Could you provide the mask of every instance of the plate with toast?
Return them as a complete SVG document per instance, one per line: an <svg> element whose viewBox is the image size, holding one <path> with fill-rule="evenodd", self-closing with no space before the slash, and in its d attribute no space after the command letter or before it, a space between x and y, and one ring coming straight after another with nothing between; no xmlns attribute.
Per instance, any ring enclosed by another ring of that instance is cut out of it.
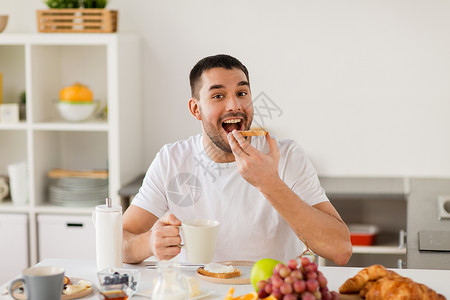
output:
<svg viewBox="0 0 450 300"><path fill-rule="evenodd" d="M250 280L251 270L255 262L249 261L223 261L217 263L227 266L232 266L234 270L227 272L217 272L217 273L206 270L204 266L197 269L197 277L203 280L215 283L226 284L233 284L237 285L242 284L250 284Z"/></svg>

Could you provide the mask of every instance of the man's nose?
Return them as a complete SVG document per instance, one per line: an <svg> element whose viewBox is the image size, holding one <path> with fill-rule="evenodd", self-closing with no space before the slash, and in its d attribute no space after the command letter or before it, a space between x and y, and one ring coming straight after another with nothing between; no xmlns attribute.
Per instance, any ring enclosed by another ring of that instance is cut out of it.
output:
<svg viewBox="0 0 450 300"><path fill-rule="evenodd" d="M227 100L227 111L238 111L242 110L242 105L238 98L234 95L230 96L229 96Z"/></svg>

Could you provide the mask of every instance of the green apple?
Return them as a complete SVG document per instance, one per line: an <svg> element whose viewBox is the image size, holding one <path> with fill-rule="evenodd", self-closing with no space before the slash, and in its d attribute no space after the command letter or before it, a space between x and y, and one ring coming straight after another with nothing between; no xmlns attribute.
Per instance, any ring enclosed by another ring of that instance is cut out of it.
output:
<svg viewBox="0 0 450 300"><path fill-rule="evenodd" d="M262 280L266 280L272 275L274 267L279 263L283 263L282 262L274 259L268 258L265 258L258 260L253 266L251 270L251 274L250 278L251 282L256 292L257 290L258 292L257 283Z"/></svg>

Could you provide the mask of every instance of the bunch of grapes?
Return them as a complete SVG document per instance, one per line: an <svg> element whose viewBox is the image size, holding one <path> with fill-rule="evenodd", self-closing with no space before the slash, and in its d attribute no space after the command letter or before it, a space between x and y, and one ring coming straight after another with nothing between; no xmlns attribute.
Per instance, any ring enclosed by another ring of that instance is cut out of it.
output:
<svg viewBox="0 0 450 300"><path fill-rule="evenodd" d="M262 299L271 295L279 300L294 300L298 299L307 300L319 299L326 300L334 300L340 298L338 293L334 291L329 292L327 285L327 280L323 274L319 271L316 263L312 262L306 257L300 257L300 265L298 261L293 259L289 261L287 265L280 263L275 266L272 276L268 279L259 281L257 285L259 298Z"/></svg>

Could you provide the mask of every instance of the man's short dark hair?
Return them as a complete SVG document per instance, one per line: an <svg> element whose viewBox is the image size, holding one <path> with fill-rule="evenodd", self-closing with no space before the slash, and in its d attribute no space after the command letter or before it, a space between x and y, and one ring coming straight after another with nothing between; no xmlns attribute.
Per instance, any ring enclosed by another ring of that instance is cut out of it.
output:
<svg viewBox="0 0 450 300"><path fill-rule="evenodd" d="M219 55L209 56L204 58L199 61L192 69L189 77L190 81L191 93L191 97L198 98L199 85L201 76L204 72L210 69L222 67L230 70L234 68L237 68L243 71L249 83L249 76L247 68L237 59L229 55L223 54L217 54Z"/></svg>

